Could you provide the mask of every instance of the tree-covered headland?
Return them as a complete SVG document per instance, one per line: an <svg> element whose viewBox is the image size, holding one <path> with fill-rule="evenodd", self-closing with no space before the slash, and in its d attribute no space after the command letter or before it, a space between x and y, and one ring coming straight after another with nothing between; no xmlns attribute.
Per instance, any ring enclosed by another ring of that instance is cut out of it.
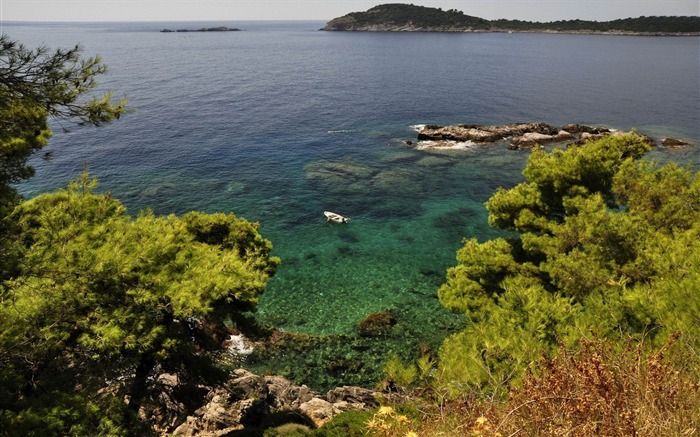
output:
<svg viewBox="0 0 700 437"><path fill-rule="evenodd" d="M650 146L637 134L606 137L564 149L533 149L523 173L527 182L496 192L487 203L490 224L505 231L507 236L488 241L466 240L437 295L447 309L465 314L465 327L445 340L437 355L427 351L414 365L393 357L386 365L385 391L411 395L411 404L343 416L316 431L297 429L298 435L421 435L516 435L691 435L700 428L700 229L700 174L676 164L659 165L643 158ZM147 435L156 433L144 411L169 408L159 375L170 374L195 386L223 380L226 372L213 357L233 324L244 331L246 314L252 310L279 263L257 225L231 214L189 213L183 216L156 216L147 210L132 217L118 200L96 190L97 182L86 173L63 189L24 201L12 186L33 175L27 159L44 147L50 137L49 118L97 126L120 117L126 111L124 101L113 103L110 96L90 97L105 67L97 58L81 59L79 47L68 51L29 50L4 36L0 41L0 420L0 435ZM198 406L182 405L184 413Z"/></svg>
<svg viewBox="0 0 700 437"><path fill-rule="evenodd" d="M697 35L700 31L700 16L658 16L629 18L606 21L572 20L562 20L547 22L538 22L504 19L490 20L468 15L456 9L447 10L402 3L381 4L362 12L353 12L329 21L323 30L376 31L427 31L450 32L552 32L609 33Z"/></svg>

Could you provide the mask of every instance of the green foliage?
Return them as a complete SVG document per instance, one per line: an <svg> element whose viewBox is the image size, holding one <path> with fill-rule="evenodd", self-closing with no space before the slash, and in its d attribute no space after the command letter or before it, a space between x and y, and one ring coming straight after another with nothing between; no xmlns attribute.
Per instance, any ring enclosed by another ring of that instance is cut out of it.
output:
<svg viewBox="0 0 700 437"><path fill-rule="evenodd" d="M266 429L263 435L265 437L301 437L308 436L312 435L310 428L306 426L300 424L292 423L288 423L275 428Z"/></svg>
<svg viewBox="0 0 700 437"><path fill-rule="evenodd" d="M44 46L33 51L4 35L0 38L0 218L5 217L19 200L11 185L33 176L33 169L26 164L30 156L44 147L51 135L47 122L48 117L63 120L76 120L82 124L99 125L120 117L125 111L125 99L113 104L109 93L99 97L86 98L96 87L96 77L107 72L99 57L80 59L81 48L77 46L69 50L58 50L52 53Z"/></svg>
<svg viewBox="0 0 700 437"><path fill-rule="evenodd" d="M518 20L509 20L505 19L493 20L489 23L495 28L506 30L518 30L541 31L546 30L565 31L586 31L605 32L618 31L648 33L693 33L700 32L700 17L694 16L643 16L635 18L628 18L609 21L591 21L575 19L571 20L563 20L548 22L534 22Z"/></svg>
<svg viewBox="0 0 700 437"><path fill-rule="evenodd" d="M362 437L366 435L366 422L373 417L372 411L355 410L351 410L342 413L336 416L330 421L314 431L311 435L318 437Z"/></svg>
<svg viewBox="0 0 700 437"><path fill-rule="evenodd" d="M155 372L175 372L197 378L197 369L206 370L201 361L202 353L215 346L210 327L230 319L236 322L238 312L252 310L279 261L268 256L272 246L257 233L257 225L228 214L156 217L148 210L131 219L122 205L108 194L93 194L96 182L85 176L65 190L40 196L19 205L9 218L15 230L9 243L17 259L13 276L3 282L0 310L0 384L3 400L0 406L7 413L6 429L55 427L57 433L91 434L110 433L91 428L83 433L73 430L93 423L85 412L94 405L98 410L116 402L114 417L102 410L99 426L124 426L124 418L136 413L140 404L146 401ZM129 396L128 413L123 398Z"/></svg>
<svg viewBox="0 0 700 437"><path fill-rule="evenodd" d="M429 29L434 28L460 28L489 29L489 20L466 15L462 12L455 9L444 11L439 8L424 7L411 4L384 4L372 8L364 12L354 12L330 22L333 28L343 29L344 25L351 23L356 26L389 25L403 26L408 25Z"/></svg>
<svg viewBox="0 0 700 437"><path fill-rule="evenodd" d="M441 302L448 308L466 313L468 322L466 328L445 341L440 352L441 372L457 394L470 386L498 392L543 352L555 352L562 344L571 346L590 331L613 338L645 338L655 346L677 331L683 332L687 348L697 352L700 348L700 296L697 292L700 286L700 176L673 164L660 167L637 159L649 148L639 136L630 135L607 138L571 148L548 153L539 148L533 152L524 171L527 181L509 190L499 190L487 203L491 225L518 232L519 238L494 240L483 243L468 239L457 254L458 265L449 270L446 284L438 291Z"/></svg>
<svg viewBox="0 0 700 437"><path fill-rule="evenodd" d="M612 190L613 178L623 163L642 156L651 148L642 137L635 135L609 136L579 147L572 147L566 150L556 149L549 154L542 148L534 149L523 172L528 181L510 190L500 190L486 203L490 214L489 222L492 226L523 232L547 232L552 222L557 223L563 221L568 213L563 201L579 196L586 196L597 193L603 195L605 201L610 204L614 203Z"/></svg>
<svg viewBox="0 0 700 437"><path fill-rule="evenodd" d="M406 389L414 383L418 376L418 371L416 367L413 363L404 364L398 355L392 354L385 365L386 378L397 387L402 389Z"/></svg>

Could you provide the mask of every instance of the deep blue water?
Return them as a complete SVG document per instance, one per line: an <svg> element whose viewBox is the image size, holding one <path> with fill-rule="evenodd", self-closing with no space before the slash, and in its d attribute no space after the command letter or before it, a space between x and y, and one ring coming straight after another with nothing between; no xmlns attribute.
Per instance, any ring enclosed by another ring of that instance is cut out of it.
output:
<svg viewBox="0 0 700 437"><path fill-rule="evenodd" d="M344 357L375 354L377 363L393 351L406 353L422 342L434 347L461 322L441 308L435 295L463 237L490 238L497 233L488 227L483 204L497 187L517 184L528 153L508 151L504 146L484 147L450 154L430 155L403 144L415 139L414 124L545 122L557 125L573 122L638 130L658 138L672 135L700 145L700 38L516 34L401 34L320 32L323 22L241 22L237 23L148 23L66 24L4 23L4 32L29 46L69 47L81 42L86 56L100 55L111 71L101 80L101 89L128 96L133 113L112 124L96 129L54 124L50 161L35 159L36 177L19 188L27 197L64 186L88 164L90 172L134 213L146 207L162 214L195 210L231 212L257 222L284 262L260 301L258 320L289 331L317 334L353 334L360 320L372 312L392 310L401 328L376 351L342 351ZM679 161L698 168L700 153L693 148L676 152L653 151L654 159ZM242 28L244 32L160 34L162 28L195 28L220 24ZM321 215L328 209L352 218L345 226L326 224ZM294 364L285 363L282 372L295 375Z"/></svg>

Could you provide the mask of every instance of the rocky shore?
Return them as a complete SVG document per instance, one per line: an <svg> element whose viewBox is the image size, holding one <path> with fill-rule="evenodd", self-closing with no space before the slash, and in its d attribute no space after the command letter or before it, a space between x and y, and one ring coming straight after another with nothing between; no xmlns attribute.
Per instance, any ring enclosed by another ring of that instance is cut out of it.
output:
<svg viewBox="0 0 700 437"><path fill-rule="evenodd" d="M324 394L317 393L304 385L299 386L280 376L259 376L243 369L233 370L228 380L216 386L195 385L182 383L176 374L162 373L156 379L162 390L156 406L143 406L139 412L140 418L149 423L157 435L187 437L215 437L224 436L240 430L260 430L292 423L311 429L320 427L336 415L349 410L374 408L379 405L380 393L357 387L339 387Z"/></svg>
<svg viewBox="0 0 700 437"><path fill-rule="evenodd" d="M652 146L657 146L657 141L647 135L635 131L629 132L618 131L610 128L577 124L572 123L559 127L540 122L519 123L500 125L482 125L470 124L439 126L435 125L422 125L418 127L418 143L416 148L420 150L447 150L468 148L479 145L502 143L506 143L511 150L529 149L537 145L544 145L554 143L578 144L610 135L636 134L642 137ZM688 147L689 143L678 139L666 138L660 141L665 148Z"/></svg>

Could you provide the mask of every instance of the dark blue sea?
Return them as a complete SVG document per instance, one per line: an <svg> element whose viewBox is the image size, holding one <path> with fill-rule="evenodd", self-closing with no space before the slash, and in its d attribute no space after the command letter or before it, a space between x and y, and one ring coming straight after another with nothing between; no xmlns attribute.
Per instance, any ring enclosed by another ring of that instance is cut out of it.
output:
<svg viewBox="0 0 700 437"><path fill-rule="evenodd" d="M36 176L19 188L26 197L64 187L88 165L90 173L134 214L147 207L159 214L181 214L191 210L231 212L261 224L262 235L271 240L282 264L260 301L257 320L285 331L346 339L249 366L285 374L317 388L348 383L372 384L383 361L393 352L407 359L421 348L437 348L444 337L457 330L463 321L440 307L436 293L464 237L491 238L499 233L488 227L484 203L498 187L511 187L522 180L521 171L529 153L506 150L505 145L474 147L449 153L429 154L405 143L416 138L415 125L463 123L493 124L532 121L561 125L572 122L638 130L655 138L672 137L700 144L700 38L539 34L347 33L321 32L322 22L220 22L214 23L128 23L74 24L4 23L3 31L28 46L71 47L80 42L86 56L99 55L110 68L99 88L128 98L134 112L100 129L55 122L49 160L35 158ZM370 313L390 310L399 322L386 337L353 344L359 322ZM653 151L650 157L700 168L700 148ZM159 30L221 26L238 27L242 32L163 33ZM328 224L322 217L327 209L351 218L347 225ZM328 362L352 363L346 370Z"/></svg>

